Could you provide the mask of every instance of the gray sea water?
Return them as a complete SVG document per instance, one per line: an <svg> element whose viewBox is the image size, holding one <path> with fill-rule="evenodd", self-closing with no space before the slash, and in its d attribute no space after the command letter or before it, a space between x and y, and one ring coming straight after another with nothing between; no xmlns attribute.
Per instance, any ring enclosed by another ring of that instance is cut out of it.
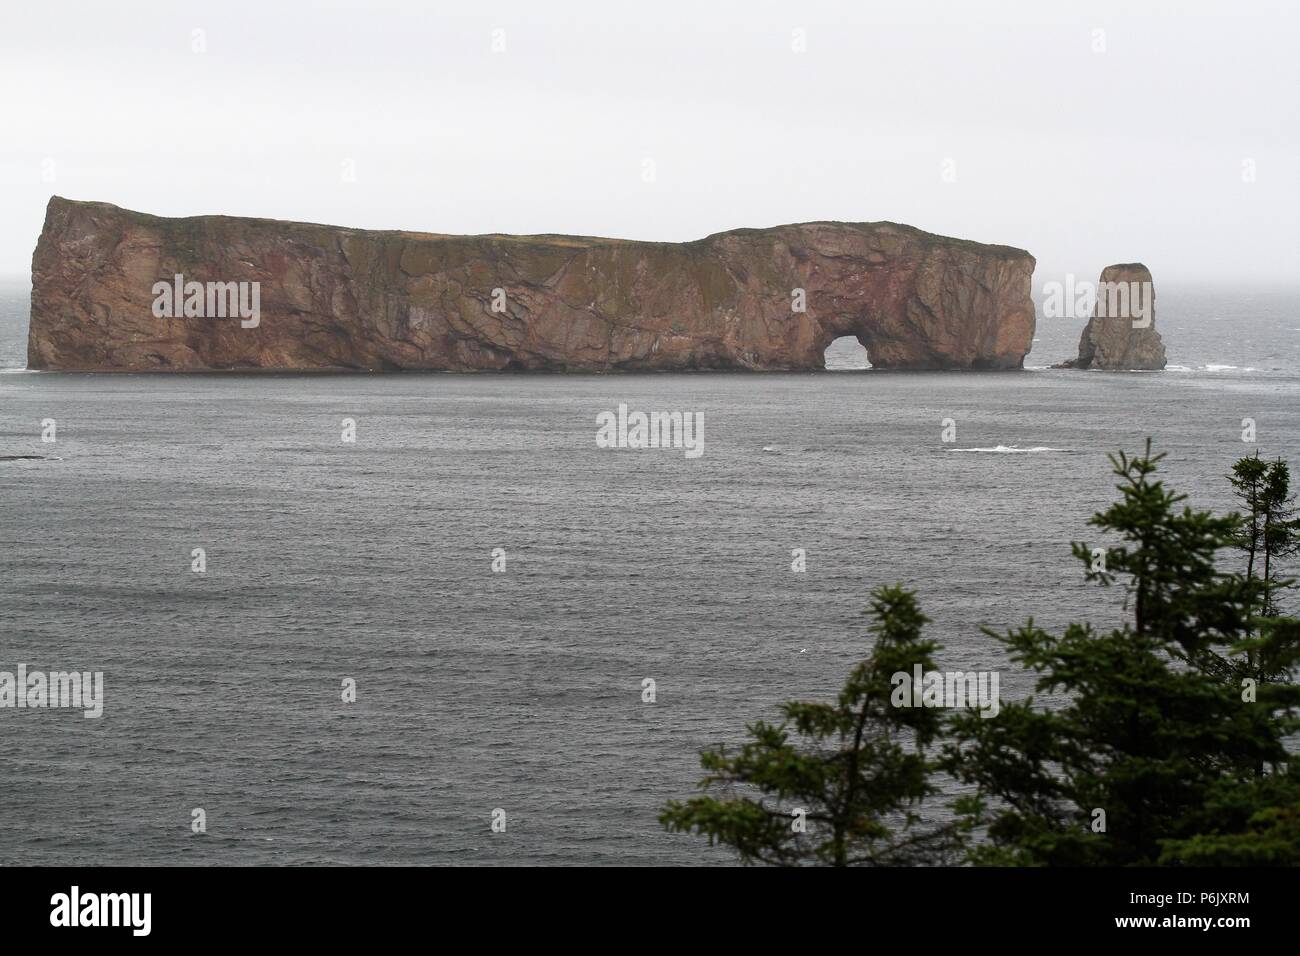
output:
<svg viewBox="0 0 1300 956"><path fill-rule="evenodd" d="M1119 620L1121 594L1085 586L1068 542L1089 537L1086 518L1114 496L1106 453L1154 438L1171 481L1203 506L1228 507L1225 471L1243 453L1300 457L1300 293L1161 287L1158 320L1172 365L1165 373L888 373L850 369L863 360L847 342L832 346L829 374L574 375L330 374L89 375L23 372L29 291L23 284L0 287L0 456L45 456L0 462L0 669L103 671L104 717L59 710L0 710L0 864L466 863L661 864L731 862L728 852L661 830L654 819L664 800L692 794L701 746L742 739L744 726L788 698L829 699L871 644L861 612L872 586L900 581L918 589L945 667L996 670L1004 662L979 627ZM595 415L618 407L704 413L705 454L597 448ZM1071 357L1083 321L1041 319L1031 367ZM1029 691L1022 674L1002 672L1003 700ZM793 548L807 549L807 573L790 571ZM342 418L356 419L356 443L340 441ZM42 420L57 421L57 443L41 443ZM1257 442L1242 443L1242 418L1256 420ZM957 441L941 442L942 419L956 420ZM207 833L190 832L194 809L206 811ZM191 549L202 547L207 571L191 572ZM506 572L491 571L494 548L506 549ZM656 681L656 702L642 702L642 679ZM506 832L490 830L496 808L506 811ZM356 703L340 699L347 678L356 681Z"/></svg>

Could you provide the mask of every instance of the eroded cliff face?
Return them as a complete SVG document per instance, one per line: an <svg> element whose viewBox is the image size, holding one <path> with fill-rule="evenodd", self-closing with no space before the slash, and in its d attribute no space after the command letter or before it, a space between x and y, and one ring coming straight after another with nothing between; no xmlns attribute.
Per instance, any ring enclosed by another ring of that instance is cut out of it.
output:
<svg viewBox="0 0 1300 956"><path fill-rule="evenodd" d="M561 236L456 236L359 230L319 225L217 216L171 219L53 197L34 256L28 364L32 369L169 370L251 368L324 368L484 370L821 369L825 347L839 335L857 335L875 367L905 369L1018 369L1031 345L1036 316L1030 293L1034 258L1022 250L942 237L894 223L814 223L732 231L683 245ZM238 319L156 312L156 283L171 284L178 273L189 283L257 283L260 315L254 328Z"/></svg>

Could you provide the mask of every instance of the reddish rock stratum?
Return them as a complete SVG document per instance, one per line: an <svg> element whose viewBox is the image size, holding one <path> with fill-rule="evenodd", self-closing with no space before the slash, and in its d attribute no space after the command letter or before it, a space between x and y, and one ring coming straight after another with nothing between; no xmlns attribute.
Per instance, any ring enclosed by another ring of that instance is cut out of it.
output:
<svg viewBox="0 0 1300 956"><path fill-rule="evenodd" d="M563 236L458 236L349 228L227 216L161 218L102 203L52 198L35 253L28 367L48 370L377 369L605 371L712 369L799 370L824 368L824 349L836 337L853 334L866 348L873 367L896 369L1009 369L1021 367L1032 341L1036 315L1030 292L1034 258L1021 249L942 237L900 224L820 222L731 231L680 244ZM236 318L156 317L154 286L179 274L198 283L258 283L260 322L248 329Z"/></svg>

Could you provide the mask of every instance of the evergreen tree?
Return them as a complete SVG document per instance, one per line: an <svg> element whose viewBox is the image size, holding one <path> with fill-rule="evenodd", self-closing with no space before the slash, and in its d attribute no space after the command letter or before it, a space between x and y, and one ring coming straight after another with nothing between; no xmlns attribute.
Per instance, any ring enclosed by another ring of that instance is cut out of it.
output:
<svg viewBox="0 0 1300 956"><path fill-rule="evenodd" d="M1290 763L1284 772L1259 777L1246 783L1227 777L1210 787L1205 805L1188 820L1195 836L1166 842L1158 862L1162 865L1200 866L1300 866L1300 764Z"/></svg>
<svg viewBox="0 0 1300 956"><path fill-rule="evenodd" d="M705 834L710 842L731 845L744 863L852 865L912 865L950 860L960 844L960 824L927 825L918 813L921 803L935 792L928 778L933 767L925 752L941 728L940 713L932 708L891 706L891 678L897 673L933 669L932 656L938 645L921 637L925 619L913 595L899 586L874 590L868 612L874 619L875 644L871 656L855 666L835 703L786 702L779 725L758 721L747 728L749 740L735 751L724 746L701 753L701 764L707 775L700 784L706 795L668 803L659 820L669 831Z"/></svg>
<svg viewBox="0 0 1300 956"><path fill-rule="evenodd" d="M1300 551L1300 521L1297 517L1294 499L1290 492L1289 467L1285 461L1279 459L1269 464L1263 481L1260 508L1262 512L1262 541L1263 563L1262 576L1265 586L1262 616L1275 618L1280 613L1277 602L1277 593L1295 584L1292 580L1281 577L1280 563Z"/></svg>
<svg viewBox="0 0 1300 956"><path fill-rule="evenodd" d="M1076 542L1072 552L1086 564L1085 578L1104 587L1123 586L1130 620L1105 634L1075 623L1057 637L1029 622L1005 635L984 632L1002 643L1011 661L1037 673L1036 693L1054 696L1047 707L1033 699L1002 705L995 720L971 711L943 721L934 708L893 706L894 675L932 669L937 644L921 636L925 619L911 593L897 587L873 591L874 645L872 656L857 666L834 704L786 702L781 724L754 723L738 751L722 747L701 754L706 795L667 805L659 819L670 831L694 832L734 848L744 863L906 865L952 861L977 826L988 832L965 856L971 862L1024 865L1300 865L1300 765L1288 762L1287 738L1299 729L1300 620L1280 614L1271 596L1285 585L1277 570L1297 534L1284 462L1235 470L1250 514L1221 517L1189 508L1156 477L1159 460L1148 445L1144 455L1113 457L1121 498L1089 522L1120 543L1098 551ZM955 803L958 822L927 826L919 811L941 769L976 791ZM1247 573L1224 573L1215 566L1217 553L1234 544L1247 550ZM930 760L929 749L944 730L949 736L941 761Z"/></svg>
<svg viewBox="0 0 1300 956"><path fill-rule="evenodd" d="M1236 496L1244 507L1242 523L1234 536L1234 544L1246 554L1246 577L1255 578L1263 537L1263 523L1262 490L1267 470L1267 463L1261 460L1256 452L1255 456L1242 458L1237 461L1228 477Z"/></svg>
<svg viewBox="0 0 1300 956"><path fill-rule="evenodd" d="M1032 623L1002 636L986 632L1003 643L1012 661L1038 673L1037 692L1062 696L1061 707L1041 709L1033 699L1003 707L996 721L961 714L951 722L952 741L945 749L945 765L958 779L976 786L978 796L964 807L970 824L987 824L988 840L974 851L975 862L1050 865L1121 865L1181 862L1209 851L1205 807L1217 799L1251 807L1275 792L1256 779L1258 770L1280 768L1288 757L1283 738L1296 728L1297 687L1287 682L1243 688L1199 666L1250 639L1252 617L1264 588L1259 581L1215 569L1215 553L1237 540L1240 520L1177 507L1185 500L1154 477L1161 456L1151 456L1149 442L1145 455L1113 458L1122 498L1090 522L1123 542L1106 550L1104 564L1094 562L1091 547L1077 542L1072 550L1087 566L1086 578L1103 586L1124 582L1132 621L1106 634L1077 623L1055 637ZM1253 812L1236 824L1287 830L1289 821L1265 821ZM1278 631L1293 630L1295 623L1280 618Z"/></svg>
<svg viewBox="0 0 1300 956"><path fill-rule="evenodd" d="M1248 638L1236 648L1233 656L1207 655L1197 663L1205 669L1235 683L1247 678L1257 682L1271 682L1287 679L1297 651L1288 638L1289 628L1279 626L1281 593L1294 586L1295 581L1282 576L1282 564L1300 549L1300 524L1289 486L1289 466L1282 459L1267 463L1257 455L1238 459L1228 477L1245 510L1232 542L1247 556L1244 577L1253 588L1258 583L1257 596L1250 610L1257 616L1248 629Z"/></svg>

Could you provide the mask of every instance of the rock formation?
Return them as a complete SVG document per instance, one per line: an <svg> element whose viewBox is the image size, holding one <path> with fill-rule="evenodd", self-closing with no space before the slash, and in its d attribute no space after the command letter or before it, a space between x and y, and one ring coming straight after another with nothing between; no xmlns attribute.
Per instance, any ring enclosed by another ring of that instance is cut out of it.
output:
<svg viewBox="0 0 1300 956"><path fill-rule="evenodd" d="M215 216L173 219L52 197L35 254L28 364L31 369L168 370L267 368L443 369L450 370L822 369L824 349L836 336L857 335L875 367L901 369L1019 369L1032 341L1036 313L1029 294L1034 258L1022 250L936 236L902 224L821 222L732 231L681 244L560 236L448 236ZM240 285L257 293L258 319L211 316L233 314Z"/></svg>
<svg viewBox="0 0 1300 956"><path fill-rule="evenodd" d="M1118 370L1160 370L1166 367L1166 354L1161 338L1155 327L1155 293L1150 271L1141 263L1107 265L1101 274L1094 311L1081 336L1077 358L1066 362L1062 367L1085 369Z"/></svg>

